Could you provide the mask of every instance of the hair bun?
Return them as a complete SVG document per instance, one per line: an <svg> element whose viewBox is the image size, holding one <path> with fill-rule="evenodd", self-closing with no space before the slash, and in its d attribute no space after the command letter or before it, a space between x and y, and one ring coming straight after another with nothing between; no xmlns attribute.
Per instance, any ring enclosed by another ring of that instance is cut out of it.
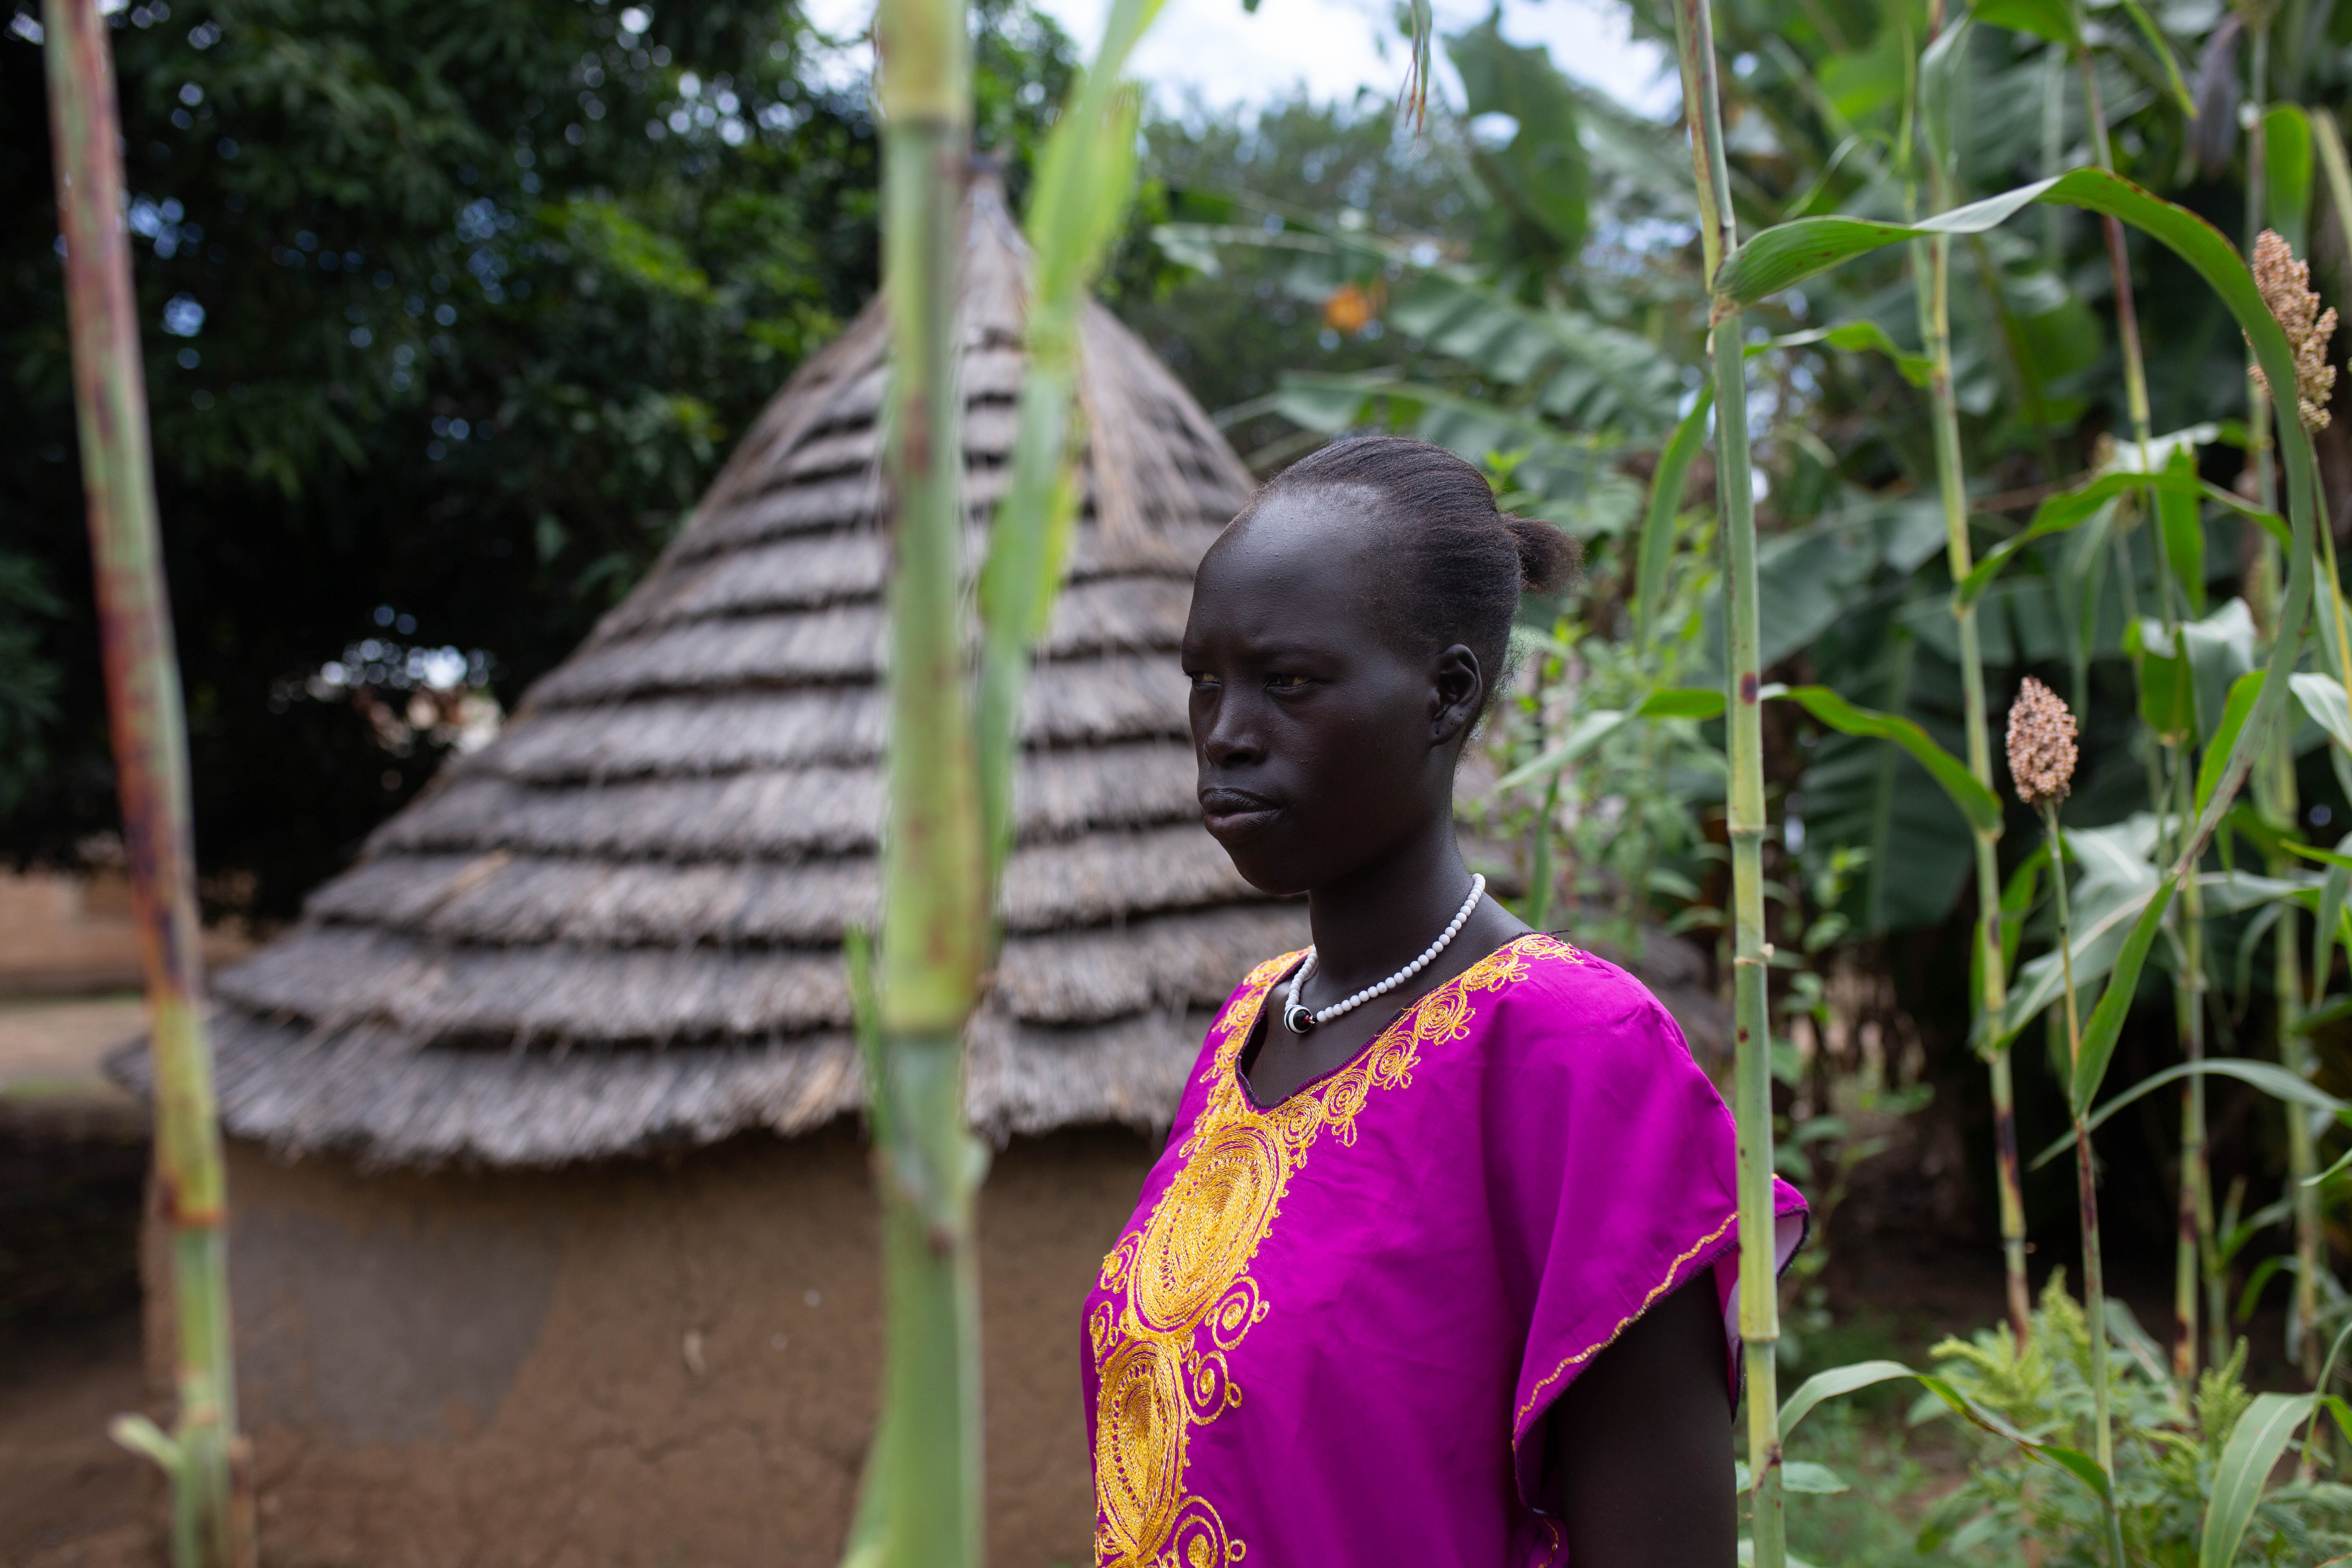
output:
<svg viewBox="0 0 2352 1568"><path fill-rule="evenodd" d="M1576 541L1557 526L1542 520L1507 515L1502 519L1513 540L1519 560L1522 592L1539 595L1555 593L1570 584L1580 565L1580 551Z"/></svg>

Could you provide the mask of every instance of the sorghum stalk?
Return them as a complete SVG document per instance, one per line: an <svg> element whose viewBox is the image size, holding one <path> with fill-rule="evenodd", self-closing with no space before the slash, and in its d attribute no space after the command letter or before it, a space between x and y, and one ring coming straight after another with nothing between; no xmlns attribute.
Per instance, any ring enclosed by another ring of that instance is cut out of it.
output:
<svg viewBox="0 0 2352 1568"><path fill-rule="evenodd" d="M2184 1081L2181 1119L2181 1174L2177 1196L2175 1293L2176 1325L2173 1373L2187 1386L2196 1374L2200 1279L2205 1285L2204 1314L2210 1342L2207 1350L2210 1365L2227 1361L2225 1309L2220 1298L2207 1148L2204 1075L2195 1072ZM2181 974L2175 987L2176 1026L2183 1060L2193 1065L2205 1060L2205 986L2201 886L2192 868L2180 889ZM2174 771L2175 818L2185 839L2194 814L2189 746L2184 742Z"/></svg>
<svg viewBox="0 0 2352 1568"><path fill-rule="evenodd" d="M2110 1489L2105 1519L2110 1560L2115 1568L2125 1568L2126 1561L2118 1513L2112 1497L2116 1476L2112 1433L2111 1399L2105 1306L2103 1256L2091 1139L2083 1114L2073 1112L2082 1234L2085 1329L2088 1343L2095 1428L2095 1457ZM2080 1056L2081 1037L2078 1007L2070 956L2071 927L2056 805L2044 805L2041 813L2052 851L2058 927L2057 939L2063 957L2071 1066Z"/></svg>
<svg viewBox="0 0 2352 1568"><path fill-rule="evenodd" d="M2150 407L2133 295L2126 243L2122 223L2113 216L2103 215L2102 222L2116 296L2118 338L2126 380L2127 407L2145 469L2150 439ZM2095 165L2110 174L2115 172L2110 141L2104 118L2103 98L2098 86L2094 56L2086 45L2075 50L2084 87L2085 110ZM2084 32L2083 7L2078 0L2074 6L2076 36Z"/></svg>
<svg viewBox="0 0 2352 1568"><path fill-rule="evenodd" d="M2294 350L2298 381L2291 395L2299 426L2306 433L2326 427L2335 374L2326 352L2336 323L2336 311L2319 312L2317 296L2308 289L2308 270L2276 233L2262 229L2250 247L2258 288ZM2307 1378L2319 1376L2316 1318L2318 1275L2322 1257L2316 1190L2304 1184L2315 1170L2316 1161L2308 1113L2288 1107L2290 1176L2295 1196L2297 1263L2294 1321L2301 1331L2301 1362ZM2307 1078L2316 1066L2308 1037L2293 1027L2299 992L2290 924L2284 912L2277 933L2281 1065ZM2352 639L2347 639L2332 530L2323 525L2321 534L2329 594L2327 611L2322 617L2322 644L2340 682L2352 682ZM2292 825L2296 805L2293 761L2283 732L2274 745L2268 809L2276 819ZM2332 119L2320 117L2317 138L2334 185L2337 181L2342 151ZM2269 431L2268 379L2256 368L2250 371L2250 395L2263 400L2253 405ZM2315 1006L2324 998L2328 980L2326 964L2315 961L2311 983ZM2266 465L2259 475L2269 496L2270 474ZM2282 413L2290 395L2281 395Z"/></svg>
<svg viewBox="0 0 2352 1568"><path fill-rule="evenodd" d="M2025 1264L2025 1232L2015 1128L2014 1095L2009 1048L1995 1042L2007 994L1996 833L1972 828L1978 900L1979 1027L1988 1069L1993 1107L1999 1208L2011 1328L2021 1351L2031 1333L2031 1304ZM1948 572L1958 584L1973 567L1963 460L1953 379L1949 311L1949 238L1940 236L1911 243L1915 292L1923 342L1931 363L1930 385L1939 494L1946 524ZM1990 730L1976 606L1956 601L1953 606L1958 634L1969 766L1979 782L1992 788ZM1950 205L1950 193L1941 149L1931 136L1927 160L1931 204L1939 212Z"/></svg>
<svg viewBox="0 0 2352 1568"><path fill-rule="evenodd" d="M1773 1138L1761 845L1768 827L1763 790L1760 721L1759 612L1741 314L1727 300L1717 299L1711 309L1710 335L1715 383L1717 484L1727 556L1727 722L1729 772L1727 818L1734 881L1734 1005L1740 1257L1739 1320L1746 1367L1753 1559L1756 1568L1782 1568L1786 1554L1776 1369L1779 1330L1772 1185ZM1696 182L1704 267L1710 287L1738 247L1708 0L1675 0L1677 49Z"/></svg>
<svg viewBox="0 0 2352 1568"><path fill-rule="evenodd" d="M165 584L129 245L121 219L124 203L120 121L107 25L93 0L44 0L46 61L79 440L110 729L152 1053L155 1181L170 1237L178 1412L169 1437L138 1416L117 1422L117 1437L153 1458L168 1471L173 1499L173 1556L177 1568L251 1568L256 1552L248 1450L237 1432L226 1257L227 1212L223 1152L204 1016L184 710Z"/></svg>
<svg viewBox="0 0 2352 1568"><path fill-rule="evenodd" d="M884 288L893 329L885 468L895 504L890 611L888 810L877 1016L880 1080L873 1085L885 1277L883 1396L860 1534L852 1556L892 1568L970 1568L982 1561L982 1432L974 1204L985 1158L966 1127L961 1035L980 993L990 927L983 836L963 651L961 402L956 374L956 319L970 117L968 36L962 0L883 0L878 16L883 135Z"/></svg>
<svg viewBox="0 0 2352 1568"><path fill-rule="evenodd" d="M2067 795L2077 759L2074 720L2063 702L2039 681L2028 676L2009 715L2008 751L2012 781L2021 802L2036 811L2042 823L2052 865L2057 946L2061 958L2070 1068L2081 1058L2082 1029L2071 955L2071 922L2063 838L2058 807ZM2112 1568L2126 1568L2119 1517L2114 1500L2115 1478L2102 1252L2098 1224L2095 1176L2085 1119L2070 1090L2083 1242L2084 1296L2095 1428L2095 1457L2106 1481L2105 1531Z"/></svg>
<svg viewBox="0 0 2352 1568"><path fill-rule="evenodd" d="M2212 1218L2206 1083L2202 1074L2191 1074L2183 1083L2180 1184L2176 1267L2176 1374L2186 1386L2192 1377L2196 1275L2204 1274L2208 1361L2218 1367L2229 1352L2224 1285ZM2249 73L2248 175L2245 182L2246 255L2253 257L2263 224L2267 190L2265 120L2271 14L2265 5L2246 16L2252 37ZM2275 507L2269 393L2249 343L2247 356L2249 408L2248 449L2257 477L2257 498L2266 510ZM2295 792L2288 727L2278 726L2253 776L2258 809L2293 799ZM2258 602L2260 619L2272 620L2278 595L2280 561L2274 542L2261 536L2250 600ZM2275 967L2282 979L2295 966L2294 907L2284 904L2273 934ZM2184 1060L2203 1059L2202 994L2193 998L2197 1016L2182 1020ZM2290 983L2277 991L2277 1026L2284 1037L2291 1027L2297 985ZM2192 921L2189 937L2200 934L2192 917L2200 910L2201 893L2193 876L2184 885L2184 911Z"/></svg>
<svg viewBox="0 0 2352 1568"><path fill-rule="evenodd" d="M2254 26L2250 62L2248 104L2253 111L2248 128L2248 161L2245 185L2245 254L2252 258L2267 219L2266 125L2263 111L2267 89L2269 17L2266 12ZM2257 500L2267 510L2276 510L2268 389L2249 344L2247 356L2249 406L2246 446L2258 479ZM2269 584L2276 583L2275 545L2265 537L2259 568Z"/></svg>
<svg viewBox="0 0 2352 1568"><path fill-rule="evenodd" d="M2177 1267L2175 1371L2183 1379L2194 1376L2198 1310L2196 1287L2200 1257L2212 1255L2210 1196L2203 1171L2204 1089L2202 1074L2191 1074L2184 1086L2184 1149L2179 1205L2182 1234ZM2115 294L2119 346L2126 374L2127 405L2143 472L2150 469L2151 414L2123 225L2113 216L2102 216ZM2193 875L2184 879L2179 918L2183 930L2184 965L2175 990L2177 1019L2184 1057L2192 1062L2203 1058L2202 894ZM2095 165L2111 174L2115 168L2094 57L2086 44L2076 50ZM2178 639L2179 621L2167 552L2159 537L2153 551L2158 583L2159 610L2168 631ZM2151 771L2151 807L2161 825L2168 814L2167 792ZM2168 856L2169 837L2159 828L2159 859ZM2118 534L2120 562L2127 577L2130 559ZM2076 34L2083 33L2083 6L2074 4ZM2146 509L2151 521L2158 513L2151 495ZM2183 820L2179 828L2185 837L2190 826Z"/></svg>

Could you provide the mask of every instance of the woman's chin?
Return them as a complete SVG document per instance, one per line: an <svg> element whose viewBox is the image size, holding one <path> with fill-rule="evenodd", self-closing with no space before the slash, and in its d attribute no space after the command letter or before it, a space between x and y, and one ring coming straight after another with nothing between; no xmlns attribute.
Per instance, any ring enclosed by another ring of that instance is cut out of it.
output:
<svg viewBox="0 0 2352 1568"><path fill-rule="evenodd" d="M1213 831L1239 875L1256 890L1274 897L1292 897L1307 893L1313 884L1290 857L1280 853L1278 847L1253 835L1237 835L1231 838Z"/></svg>

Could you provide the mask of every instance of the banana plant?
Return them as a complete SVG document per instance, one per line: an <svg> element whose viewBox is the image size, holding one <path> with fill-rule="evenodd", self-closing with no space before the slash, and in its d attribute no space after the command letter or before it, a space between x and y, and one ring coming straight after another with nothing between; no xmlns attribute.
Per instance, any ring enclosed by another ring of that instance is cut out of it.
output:
<svg viewBox="0 0 2352 1568"><path fill-rule="evenodd" d="M1271 408L1307 431L1331 434L1375 424L1433 440L1481 465L1496 453L1514 453L1513 483L1538 498L1538 510L1581 534L1625 531L1641 507L1639 490L1616 465L1627 453L1653 447L1677 425L1678 372L1671 354L1635 333L1566 304L1528 305L1473 267L1416 258L1436 254L1417 237L1377 238L1302 215L1286 215L1282 227L1169 223L1153 230L1163 253L1203 271L1221 268L1224 255L1241 249L1283 258L1285 290L1318 307L1343 287L1381 292L1389 328L1425 343L1430 358L1404 373L1286 371L1277 392L1224 414L1230 419Z"/></svg>

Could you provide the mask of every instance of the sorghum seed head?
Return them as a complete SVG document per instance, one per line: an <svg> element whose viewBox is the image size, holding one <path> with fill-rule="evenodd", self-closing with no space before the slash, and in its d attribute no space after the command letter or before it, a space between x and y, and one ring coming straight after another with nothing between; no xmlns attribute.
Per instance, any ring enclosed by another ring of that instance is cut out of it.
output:
<svg viewBox="0 0 2352 1568"><path fill-rule="evenodd" d="M2031 808L2066 798L2077 760L2075 723L2068 707L2053 691L2033 678L2027 677L2010 712L2007 741L2008 758L2013 784L2021 801Z"/></svg>
<svg viewBox="0 0 2352 1568"><path fill-rule="evenodd" d="M2328 405L2336 374L2327 358L2328 345L2338 321L2334 308L2320 313L2318 296L2309 289L2309 269L2306 262L2295 259L2285 239L2267 228L2257 237L2252 269L2260 294L2287 339L2294 354L2296 375L2295 400L2298 417L2306 430L2317 432L2329 423ZM2255 381L2268 390L2267 379L2258 367L2252 372Z"/></svg>

